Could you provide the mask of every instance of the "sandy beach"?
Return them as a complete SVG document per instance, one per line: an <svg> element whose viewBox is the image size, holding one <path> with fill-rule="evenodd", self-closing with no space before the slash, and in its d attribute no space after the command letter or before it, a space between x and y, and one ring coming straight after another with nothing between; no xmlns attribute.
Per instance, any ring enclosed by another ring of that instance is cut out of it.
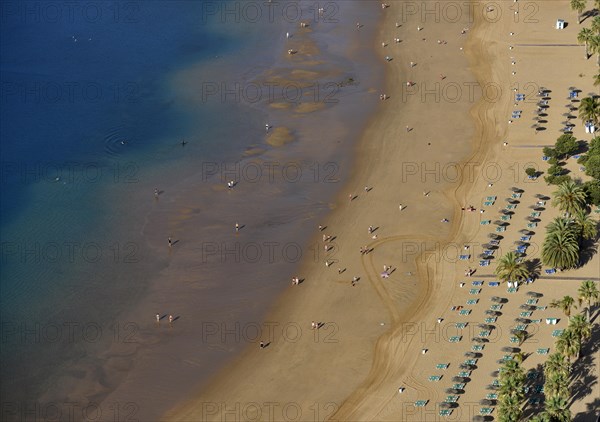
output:
<svg viewBox="0 0 600 422"><path fill-rule="evenodd" d="M510 294L504 286L490 287L496 263L481 268L478 256L497 225L480 223L497 220L514 186L523 191L494 257L502 256L520 238L538 194L550 196L555 189L540 178L530 181L523 170L528 167L548 168L542 160L542 146L553 145L560 132L569 90L574 86L584 95L594 91L592 76L596 71L595 59L586 60L576 40L579 27L567 1L527 3L536 9L517 8L517 2L486 5L479 3L460 9L459 16L444 6L438 16L422 14L417 3L407 10L407 3L394 1L382 11L380 40L376 44L387 72L385 87L372 87L373 96L386 94L355 152L354 172L337 198L327 219L315 225L311 244L324 245L323 235L330 236L329 248L304 261L298 276L303 282L289 287L263 321L263 348L254 343L202 390L163 416L166 421L283 420L362 420L421 421L440 420L438 403L443 402L473 342L495 295L506 298L489 339L449 420L470 420L482 410L479 401L485 398L505 347L510 346L510 331L530 290L543 294L532 318L559 318L558 325L536 324L533 336L521 346L529 355L522 365L528 370L545 361L536 351L554 346L553 331L568 325L560 310L547 307L550 301L568 294L575 297L581 280L598 280L599 259L597 254L583 268L542 277ZM576 393L571 409L576 421L592 420L593 400L600 396L597 349L585 356L589 373L571 386ZM547 205L533 235L526 259L538 259L545 226L559 211ZM531 128L541 86L552 92L544 131ZM579 119L573 133L579 139L590 140ZM570 22L563 31L553 28L558 17ZM454 305L471 311L466 315L450 310ZM515 103L515 92L527 95L524 102ZM534 414L538 408L528 404L524 415ZM513 110L522 110L521 118L511 119ZM470 278L463 275L468 268L477 270ZM488 196L496 197L492 205L484 205ZM414 406L419 399L426 401L423 407ZM445 370L436 368L439 363L449 364ZM460 210L472 205L476 211ZM441 375L437 382L428 378ZM456 323L467 323L461 330Z"/></svg>

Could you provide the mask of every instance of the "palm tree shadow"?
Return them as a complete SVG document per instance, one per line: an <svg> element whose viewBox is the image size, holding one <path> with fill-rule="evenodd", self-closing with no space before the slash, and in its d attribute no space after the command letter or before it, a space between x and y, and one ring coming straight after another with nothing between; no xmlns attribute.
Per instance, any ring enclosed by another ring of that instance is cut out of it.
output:
<svg viewBox="0 0 600 422"><path fill-rule="evenodd" d="M597 233L594 239L584 240L581 241L580 256L580 265L584 265L588 263L598 252L598 241L600 238L600 222L596 224Z"/></svg>
<svg viewBox="0 0 600 422"><path fill-rule="evenodd" d="M586 412L579 413L575 415L572 420L574 422L585 422L598 420L596 419L600 417L599 408L600 410L600 398L596 398L593 402L587 404L586 407L587 408Z"/></svg>
<svg viewBox="0 0 600 422"><path fill-rule="evenodd" d="M536 279L540 277L542 268L541 261L539 258L534 258L534 259L527 261L524 262L527 268L531 275L531 278Z"/></svg>
<svg viewBox="0 0 600 422"><path fill-rule="evenodd" d="M536 373L540 374L536 377L526 377L524 387L530 390L534 388L536 384L544 383L544 374L543 367L540 363L535 368L531 368L527 373ZM530 417L534 416L540 412L539 408L528 401L526 401L525 406L523 410L523 419L527 421Z"/></svg>
<svg viewBox="0 0 600 422"><path fill-rule="evenodd" d="M592 394L595 386L598 384L598 374L589 370L596 367L596 357L600 348L600 325L594 324L592 328L591 336L581 345L581 356L573 364L571 372L572 381L571 390L571 404L578 400L584 399ZM590 420L594 420L589 418L589 411L587 414L588 418L581 417L579 421ZM594 408L599 410L599 407Z"/></svg>

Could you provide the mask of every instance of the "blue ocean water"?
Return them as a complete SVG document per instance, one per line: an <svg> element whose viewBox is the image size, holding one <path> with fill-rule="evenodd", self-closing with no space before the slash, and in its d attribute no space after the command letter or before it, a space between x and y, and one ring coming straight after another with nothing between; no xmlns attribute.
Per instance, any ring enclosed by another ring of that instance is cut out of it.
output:
<svg viewBox="0 0 600 422"><path fill-rule="evenodd" d="M32 400L49 386L43 384L59 369L60 364L85 353L85 348L65 336L65 321L102 323L143 292L148 272L165 266L164 262L143 262L139 259L145 252L134 237L139 207L119 201L144 188L151 198L153 185L166 175L184 177L195 170L188 165L193 159L223 157L254 135L245 126L246 115L240 115L229 105L226 117L220 104L190 110L175 100L170 79L186 66L245 52L243 58L253 57L264 64L265 52L257 41L269 36L269 31L230 16L226 21L218 14L207 16L208 6L225 7L223 2L187 1L70 2L1 2L0 77L2 83L0 115L1 198L0 203L1 260L0 271L0 302L2 325L2 400ZM189 142L184 151L179 141L184 138ZM242 139L237 131L242 130L247 134Z"/></svg>
<svg viewBox="0 0 600 422"><path fill-rule="evenodd" d="M233 83L267 79L272 66L283 72L292 67L285 52L285 31L295 32L301 19L311 21L310 33L319 35L322 66L342 70L326 82L338 82L351 76L364 82L340 91L340 105L319 122L317 114L287 118L304 128L295 134L332 145L347 141L344 147L349 152L352 135L360 133L361 119L369 115L373 82L368 79L373 60L362 63L344 55L349 42L369 41L368 33L354 30L355 17L375 29L376 13L363 15L357 6L346 9L345 25L318 25L315 2L280 2L271 17L267 1L189 1L57 2L0 2L0 81L0 172L0 304L2 353L1 366L3 416L22 414L28 403L100 401L113 390L119 399L131 400L131 384L119 390L123 378L139 360L135 350L161 353L178 344L195 347L170 360L174 365L139 369L137 382L145 385L148 373L165 384L151 390L161 402L146 399L144 416L153 419L205 376L230 355L184 336L166 340L153 329L144 329L147 308L133 326L118 319L149 296L168 303L161 293L149 294L154 282L168 279L170 260L164 249L157 252L149 238L165 238L175 215L200 216L189 224L212 226L205 233L215 232L232 211L223 195L213 202L222 206L217 217L204 202L182 211L184 201L173 192L187 191L190 196L212 189L197 177L203 162L236 163L246 149L265 146L265 104L247 104L231 91L224 97L217 94L204 101L206 86L232 89ZM182 249L190 254L189 278L202 274L211 283L178 286L169 292L191 297L189 287L202 288L183 321L211 319L211 309L221 308L234 319L262 312L279 289L269 278L277 279L275 266L242 267L247 280L215 276L226 271L201 264L190 245L203 239L184 239ZM338 185L313 182L267 185L255 211L257 221L270 221L260 232L270 242L275 235L287 242L285 227L308 234L304 225L323 211ZM343 160L344 151L329 150L342 169L335 175L342 180L350 171ZM294 144L309 164L321 152ZM254 282L261 300L238 288L239 282ZM234 294L245 307L233 309L225 293ZM191 369L187 364L191 356L202 363ZM155 201L154 188L168 192ZM139 327L135 345L127 342ZM118 350L109 356L104 352L116 344ZM302 17L295 14L299 4L304 8ZM172 205L170 216L165 215L165 205Z"/></svg>

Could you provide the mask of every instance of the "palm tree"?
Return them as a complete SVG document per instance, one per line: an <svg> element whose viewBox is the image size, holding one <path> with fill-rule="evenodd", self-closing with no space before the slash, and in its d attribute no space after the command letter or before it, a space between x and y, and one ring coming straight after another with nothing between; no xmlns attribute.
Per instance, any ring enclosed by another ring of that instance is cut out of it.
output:
<svg viewBox="0 0 600 422"><path fill-rule="evenodd" d="M598 64L600 67L600 34L595 34L589 41L589 49L592 55L593 54L598 54Z"/></svg>
<svg viewBox="0 0 600 422"><path fill-rule="evenodd" d="M549 398L545 402L545 413L547 413L550 422L571 422L572 419L570 410L568 409L568 405L567 398L562 397L558 396L554 396Z"/></svg>
<svg viewBox="0 0 600 422"><path fill-rule="evenodd" d="M600 85L600 72L598 73L594 76L594 86L596 86Z"/></svg>
<svg viewBox="0 0 600 422"><path fill-rule="evenodd" d="M498 260L498 264L494 273L503 281L508 281L527 280L530 276L530 272L524 262L517 262L518 256L513 252L508 252Z"/></svg>
<svg viewBox="0 0 600 422"><path fill-rule="evenodd" d="M522 415L521 404L524 398L523 388L525 383L525 374L523 369L517 360L511 360L505 362L501 368L500 377L499 403L498 412L498 421L515 422L519 421Z"/></svg>
<svg viewBox="0 0 600 422"><path fill-rule="evenodd" d="M582 13L584 10L586 6L586 0L572 0L570 1L571 9L576 11L578 15L578 23L581 24Z"/></svg>
<svg viewBox="0 0 600 422"><path fill-rule="evenodd" d="M523 352L518 352L513 355L513 359L517 361L520 365L525 360L526 356ZM524 331L525 336L527 335ZM517 332L520 333L521 333L521 331ZM520 346L522 343L521 341Z"/></svg>
<svg viewBox="0 0 600 422"><path fill-rule="evenodd" d="M583 209L579 209L573 214L574 219L573 221L575 228L577 231L580 239L586 239L584 240L594 239L597 234L597 222L591 218L589 214Z"/></svg>
<svg viewBox="0 0 600 422"><path fill-rule="evenodd" d="M569 296L565 296L560 300L555 300L550 303L550 307L554 308L558 308L562 310L568 318L570 316L572 308L576 308L575 304L575 300L573 297Z"/></svg>
<svg viewBox="0 0 600 422"><path fill-rule="evenodd" d="M571 234L575 235L576 233L575 228L570 219L563 217L556 217L550 222L546 228L548 236L558 234Z"/></svg>
<svg viewBox="0 0 600 422"><path fill-rule="evenodd" d="M577 39L579 43L580 44L584 44L585 46L585 51L586 59L589 59L590 56L589 51L589 42L591 41L595 34L593 30L588 28L582 28L578 34Z"/></svg>
<svg viewBox="0 0 600 422"><path fill-rule="evenodd" d="M579 110L579 117L585 122L590 120L597 125L600 114L600 101L595 97L587 97L582 99L578 108ZM589 40L589 47L592 52L600 54L600 46L597 41L600 39L600 37L596 36Z"/></svg>
<svg viewBox="0 0 600 422"><path fill-rule="evenodd" d="M498 422L518 422L522 416L521 399L514 395L507 395L502 397L499 402L498 413Z"/></svg>
<svg viewBox="0 0 600 422"><path fill-rule="evenodd" d="M566 397L570 397L569 384L569 380L568 375L561 373L553 373L548 377L546 377L544 388L544 393L547 398L554 396Z"/></svg>
<svg viewBox="0 0 600 422"><path fill-rule="evenodd" d="M557 232L548 234L545 239L542 246L542 252L541 256L543 264L552 268L566 269L575 267L579 261L579 243L577 238L571 229L571 231L564 233Z"/></svg>
<svg viewBox="0 0 600 422"><path fill-rule="evenodd" d="M580 342L590 337L592 330L592 326L590 322L588 322L585 316L580 314L573 316L570 320L568 329L572 331L576 337L578 337Z"/></svg>
<svg viewBox="0 0 600 422"><path fill-rule="evenodd" d="M558 186L558 189L553 193L554 197L552 204L557 207L562 211L564 211L570 214L574 213L575 211L584 207L586 198L585 192L581 186L572 181L566 181ZM600 112L600 103L597 111Z"/></svg>
<svg viewBox="0 0 600 422"><path fill-rule="evenodd" d="M578 357L581 349L581 344L578 337L576 336L574 332L567 328L560 336L556 341L556 347L559 352L565 355L570 363L570 359L574 357Z"/></svg>
<svg viewBox="0 0 600 422"><path fill-rule="evenodd" d="M600 34L600 16L597 16L592 20L591 29L594 32L592 33Z"/></svg>
<svg viewBox="0 0 600 422"><path fill-rule="evenodd" d="M552 373L558 373L569 376L570 372L570 365L563 354L556 352L549 356L544 365L544 374L547 379Z"/></svg>
<svg viewBox="0 0 600 422"><path fill-rule="evenodd" d="M528 335L526 331L519 330L521 331L517 331L514 335L519 341L519 347L522 345L527 338L528 336Z"/></svg>
<svg viewBox="0 0 600 422"><path fill-rule="evenodd" d="M594 282L590 280L582 282L578 290L578 297L580 305L583 301L587 302L587 307L586 312L587 316L587 320L590 321L590 310L591 306L596 304L600 299L600 292Z"/></svg>

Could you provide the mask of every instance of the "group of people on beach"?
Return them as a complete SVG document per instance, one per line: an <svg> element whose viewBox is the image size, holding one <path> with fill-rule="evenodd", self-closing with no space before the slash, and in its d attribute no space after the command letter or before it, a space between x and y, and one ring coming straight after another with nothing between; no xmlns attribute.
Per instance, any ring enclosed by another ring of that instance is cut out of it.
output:
<svg viewBox="0 0 600 422"><path fill-rule="evenodd" d="M155 317L157 324L160 324L161 317L159 313L156 313ZM168 318L169 324L172 324L174 320L173 316L170 314L169 313Z"/></svg>

